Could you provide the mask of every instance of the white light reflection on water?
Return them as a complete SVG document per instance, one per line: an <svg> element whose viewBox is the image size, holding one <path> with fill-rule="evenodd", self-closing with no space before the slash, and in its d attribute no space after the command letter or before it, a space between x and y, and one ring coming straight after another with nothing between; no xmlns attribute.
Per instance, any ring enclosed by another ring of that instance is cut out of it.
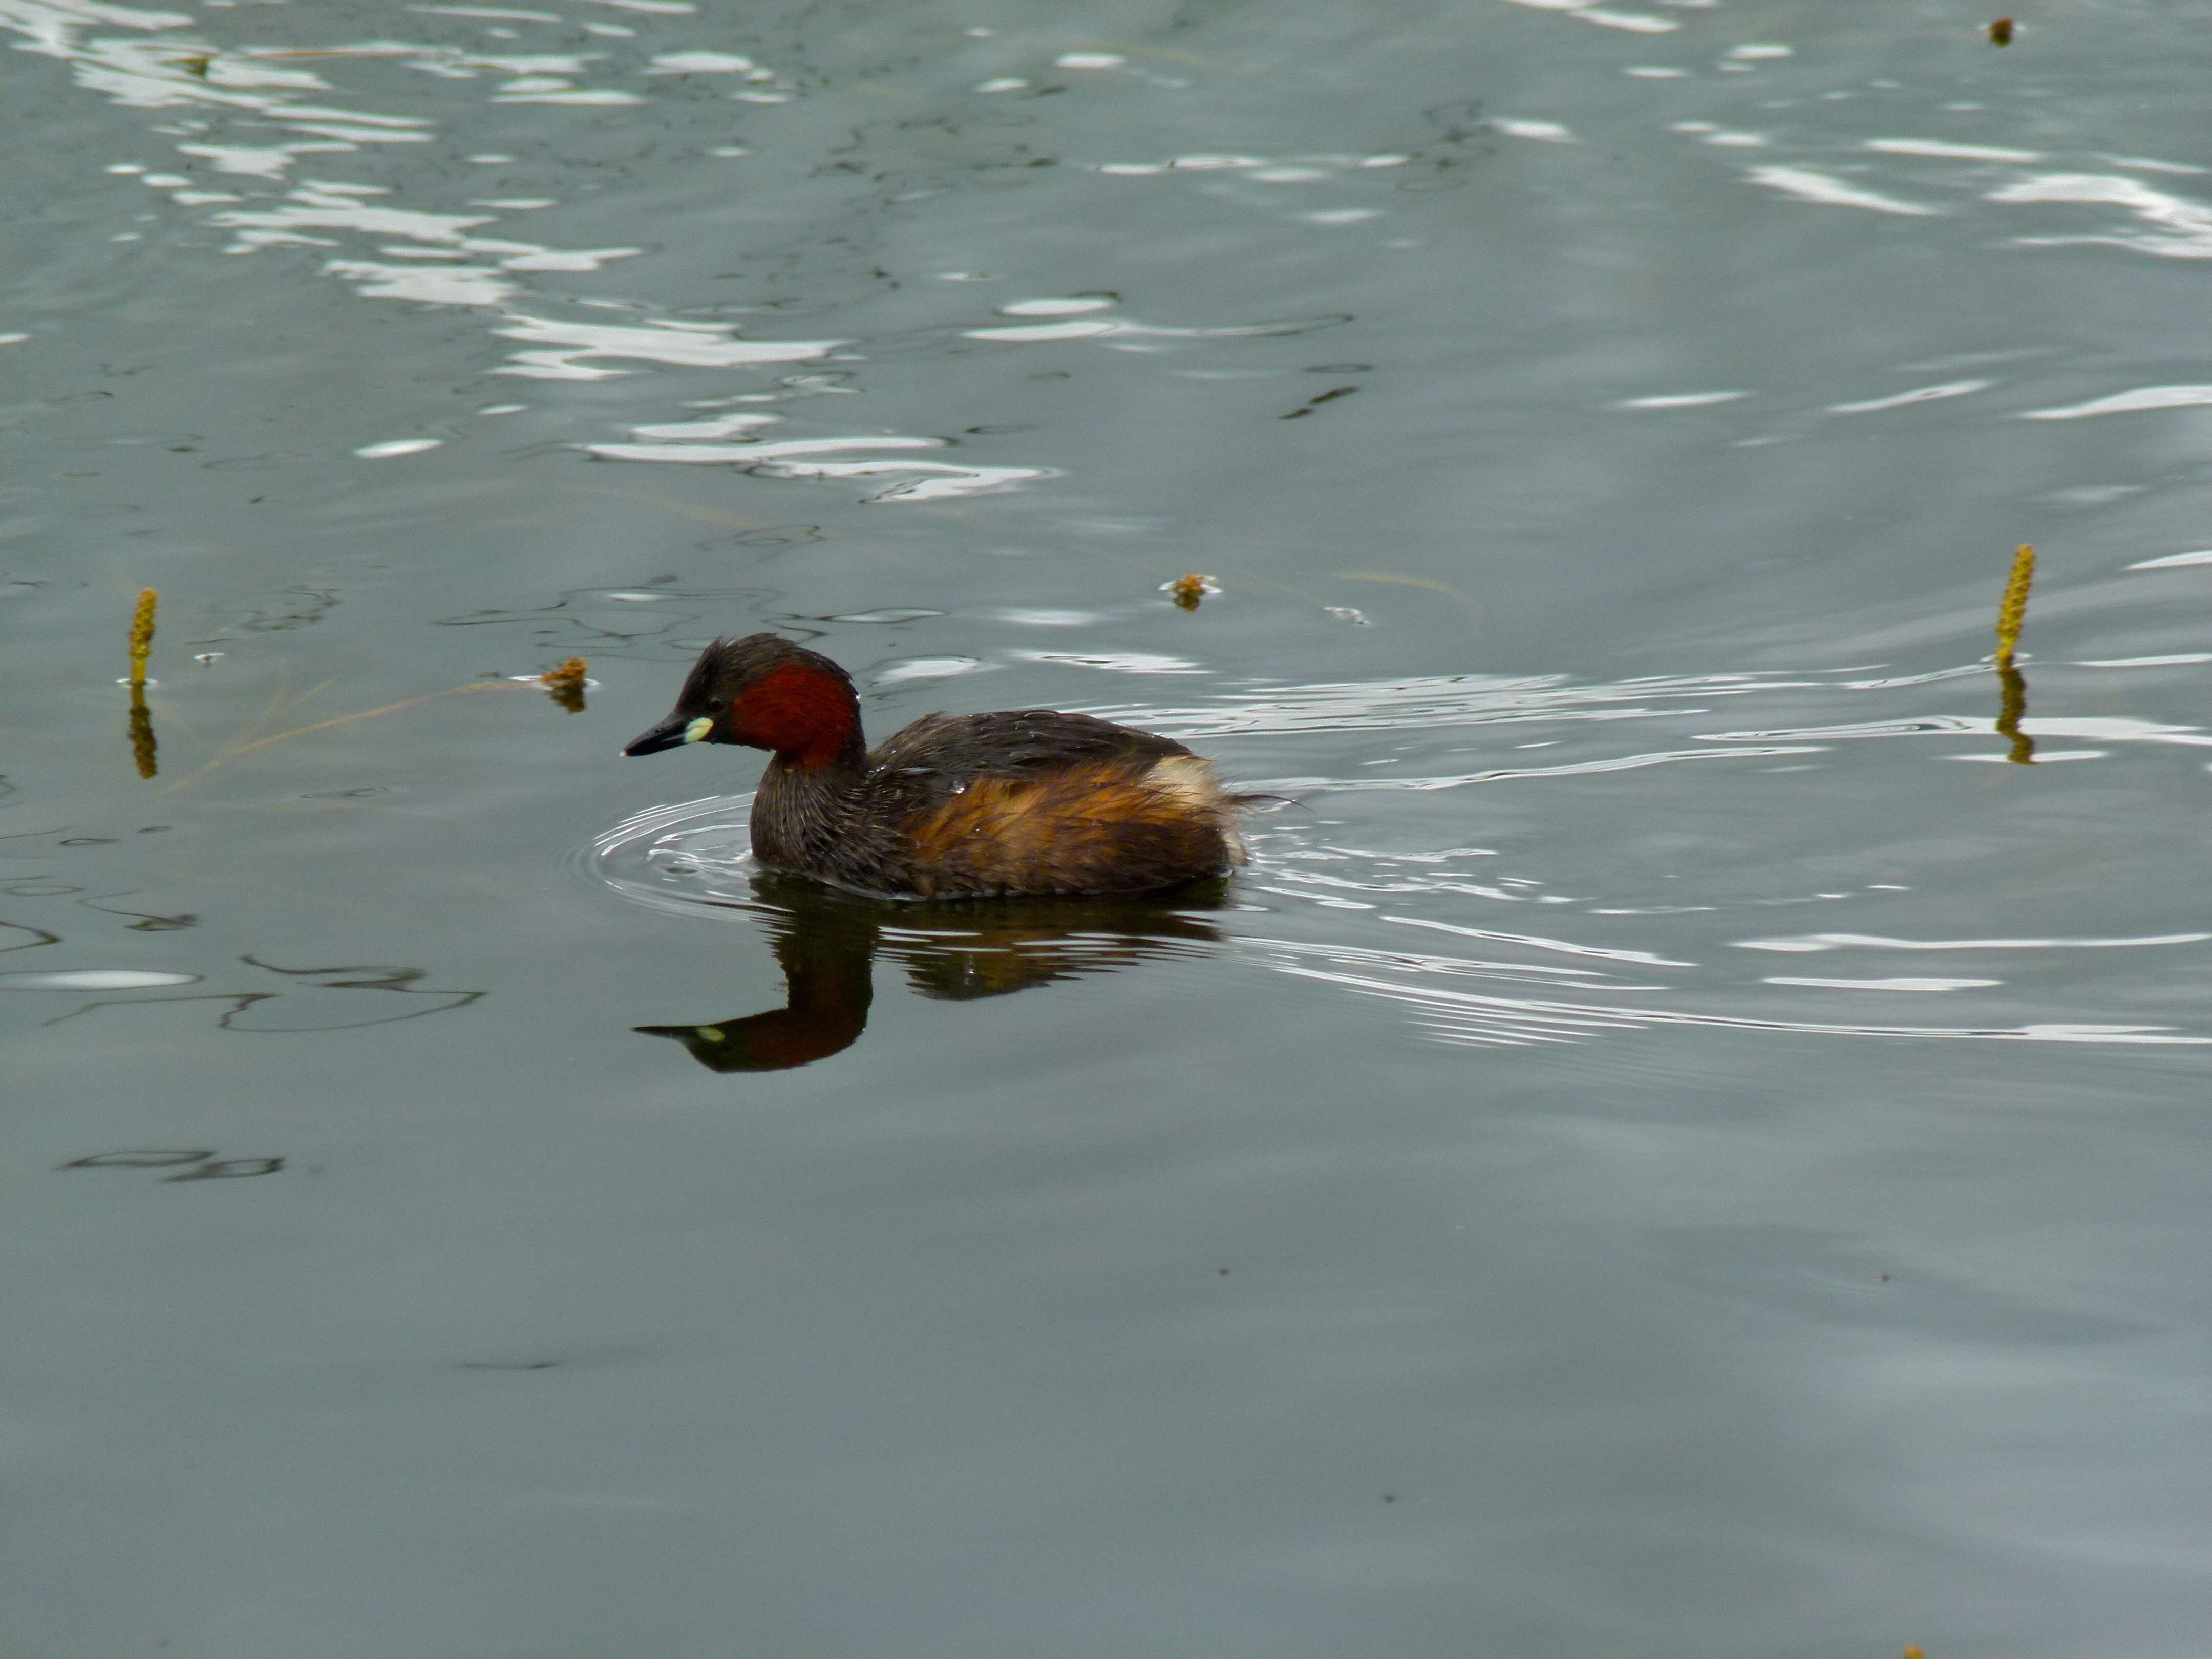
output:
<svg viewBox="0 0 2212 1659"><path fill-rule="evenodd" d="M1737 941L1738 948L1790 953L1814 953L1850 947L1923 951L2076 949L2116 949L2179 945L2212 941L2212 933L2190 933L2130 938L2102 939L2074 939L2053 937L2017 939L1917 939L1844 933L1820 933L1792 937Z"/></svg>
<svg viewBox="0 0 2212 1659"><path fill-rule="evenodd" d="M196 982L198 976L191 974L149 970L112 969L84 969L0 974L0 989L71 991L129 990L164 988Z"/></svg>
<svg viewBox="0 0 2212 1659"><path fill-rule="evenodd" d="M2212 257L2212 206L2119 175L2069 173L2036 175L1990 192L1987 200L2003 204L2051 204L2118 207L2152 228L2147 231L2110 230L2099 233L2019 239L2026 246L2106 245L2161 257L2197 258Z"/></svg>
<svg viewBox="0 0 2212 1659"><path fill-rule="evenodd" d="M210 208L209 222L233 232L233 252L327 248L320 268L369 299L499 312L496 331L524 342L497 373L586 382L640 371L620 360L673 368L749 367L806 361L850 342L737 340L725 329L720 353L670 353L662 337L682 324L647 324L642 350L609 344L604 331L552 316L561 297L533 287L534 276L597 272L646 251L637 246L565 247L495 234L499 216L559 205L546 196L479 198L469 212L421 210L371 199L392 189L324 178L280 194L270 191L301 158L375 148L388 164L413 149L443 155L441 118L359 108L343 83L356 64L387 65L471 86L480 100L597 106L640 101L637 91L580 84L580 76L633 77L634 87L727 77L781 98L797 83L716 42L639 37L690 12L671 4L637 13L639 27L599 26L593 51L491 51L429 40L339 40L325 46L214 46L184 33L198 21L184 13L59 0L7 0L0 24L26 36L26 47L69 63L82 85L132 108L190 111L205 119L167 136L188 172L141 172L178 209ZM2212 207L2118 173L2045 172L1989 186L1990 170L2040 165L2047 152L2027 145L1881 132L1843 140L1880 160L1954 164L1915 175L1916 191L1958 192L1960 203L2118 208L2148 228L2039 241L2100 240L2168 256L2197 257L2212 249ZM816 460L647 448L649 436L638 442L586 444L601 459L699 464L723 460L769 477L864 483L877 501L922 501L1012 488L1057 475L1050 465L962 466L945 458L893 467L872 440L840 438ZM1196 151L1145 161L1077 162L1105 177L1170 176L1237 190L1253 202L1279 200L1283 188L1394 182L1393 173L1435 160L1411 149L1275 154ZM1343 321L1334 316L1221 325L1172 326L1111 314L1112 298L1092 295L1002 306L1002 319L961 330L968 338L1013 345L1092 340L1113 350L1143 351L1226 338L1293 334ZM1955 210L1856 179L1828 137L1798 158L1748 170L1749 182L1803 200L1920 218ZM2197 388L2153 388L2027 414L2042 420L2185 404ZM1986 389L1988 382L1960 381L1830 405L1832 414L1874 413ZM1674 29L1673 19L1569 2L1538 9L1645 31ZM1531 111L1490 119L1491 129L1531 139L1574 139L1567 125ZM1793 142L1687 119L1672 124L1708 143ZM1687 408L1749 394L1711 392L1628 398L1620 408ZM1723 66L1747 70L1790 54L1786 45L1755 43L1729 48ZM2148 158L2106 159L2106 166L2179 173L2190 165ZM1316 222L1358 222L1379 210L1359 206L1304 215ZM518 9L498 21L522 27L559 24L558 14ZM423 5L416 16L473 18L485 9ZM196 187L210 173L246 193ZM891 442L916 447L941 441L892 435Z"/></svg>
<svg viewBox="0 0 2212 1659"><path fill-rule="evenodd" d="M697 441L589 444L581 447L605 460L732 465L757 476L797 479L896 477L902 479L868 498L877 501L918 501L991 492L1054 474L1053 469L967 465L939 460L836 459L837 455L866 451L939 451L950 447L950 440L890 434L738 443ZM638 434L668 433L672 428L639 428Z"/></svg>
<svg viewBox="0 0 2212 1659"><path fill-rule="evenodd" d="M1546 120L1500 117L1492 118L1491 125L1495 130L1508 136L1542 142L1571 143L1579 142L1569 128L1559 123Z"/></svg>
<svg viewBox="0 0 2212 1659"><path fill-rule="evenodd" d="M1749 168L1741 176L1752 185L1810 204L1858 209L1905 218L1932 218L1983 204L2118 209L2136 224L2077 234L2019 236L2014 245L2033 248L2101 244L2161 258L2212 258L2212 206L2121 173L2071 171L2036 173L1990 185L1991 168L2033 168L2051 159L2045 149L2030 144L1882 133L1823 137L1805 133L1802 158ZM1978 164L1971 170L1923 171L1913 177L1914 194L1938 190L1959 197L1957 207L1941 205L1838 175L1863 169L1836 156L1838 140L1862 153L1887 158ZM1584 0L1513 0L1513 3L1567 18L1650 33L1668 33L1680 27L1673 18L1606 9ZM1717 67L1744 76L1796 55L1789 44L1753 42L1729 47ZM1765 134L1728 131L1711 118L1671 121L1672 128L1722 147L1763 147L1775 142ZM2105 166L2142 173L2201 176L2207 169L2194 163L2147 156L2095 155ZM1492 121L1493 129L1522 137L1557 137L1566 129L1546 119L1517 118ZM1677 65L1630 65L1622 72L1644 81L1677 81L1687 73ZM1824 94L1825 100L1849 100L1858 94L1850 87L1836 87ZM1954 103L1947 110L1979 114L1986 108L1979 103ZM2001 106L1988 112L2000 121L2014 111ZM1261 166L1257 158L1223 158L1244 166ZM1897 82L1875 80L1875 88L1893 89ZM1156 167L1112 168L1115 171L1158 171Z"/></svg>
<svg viewBox="0 0 2212 1659"><path fill-rule="evenodd" d="M1833 683L1823 678L1749 675L1658 676L1602 684L1574 683L1564 676L1517 677L1455 675L1296 686L1263 687L1241 693L1225 693L1214 702L1171 708L1127 708L1085 710L1104 718L1140 724L1185 740L1234 734L1408 729L1541 721L1603 721L1663 718L1703 712L1698 708L1654 706L1666 698L1734 698L1784 690L1821 689Z"/></svg>
<svg viewBox="0 0 2212 1659"><path fill-rule="evenodd" d="M1767 166L1751 169L1747 175L1753 182L1816 204L1851 207L1903 216L1933 216L1943 210L1897 198L1810 168L1800 167Z"/></svg>
<svg viewBox="0 0 2212 1659"><path fill-rule="evenodd" d="M1024 650L1012 653L1018 659L1118 673L1145 676L1178 676L1204 674L1212 672L1188 659L1157 653L1121 652L1054 652L1038 650Z"/></svg>
<svg viewBox="0 0 2212 1659"><path fill-rule="evenodd" d="M1971 380L1921 387L1878 398L1828 405L1828 412L1842 414L1878 412L1906 406L1965 396L1989 389L1995 382L1984 380Z"/></svg>
<svg viewBox="0 0 2212 1659"><path fill-rule="evenodd" d="M1605 27L1646 34L1668 33L1677 30L1682 26L1675 20L1640 13L1626 13L1585 5L1569 14L1581 21Z"/></svg>
<svg viewBox="0 0 2212 1659"><path fill-rule="evenodd" d="M1325 315L1251 324L1180 327L1146 324L1124 318L1071 314L1098 312L1115 303L1110 297L1085 296L1080 299L1042 299L1021 301L999 307L1001 315L1018 317L1043 316L1055 320L986 325L961 331L966 338L1010 343L1030 343L1114 337L1127 342L1181 341L1268 337L1298 335L1338 325L1351 319L1342 315Z"/></svg>
<svg viewBox="0 0 2212 1659"><path fill-rule="evenodd" d="M1294 958L1279 964L1283 973L1334 984L1356 994L1382 998L1409 1006L1425 1030L1446 1040L1482 1046L1571 1040L1586 1033L1683 1026L1753 1031L1896 1038L2136 1045L2212 1045L2212 1037L2187 1035L2157 1026L2051 1023L1990 1027L1849 1024L1704 1013L1595 1003L1525 1000L1486 995L1313 967ZM1321 956L1334 963L1346 959L1343 947L1301 945L1271 941L1291 956Z"/></svg>
<svg viewBox="0 0 2212 1659"><path fill-rule="evenodd" d="M763 341L738 338L734 325L659 319L643 325L607 325L517 313L504 317L493 332L538 348L515 353L513 361L495 372L539 379L596 380L633 371L601 368L607 360L651 362L680 367L715 368L809 362L825 356L844 341Z"/></svg>
<svg viewBox="0 0 2212 1659"><path fill-rule="evenodd" d="M2145 387L2069 405L2022 411L2019 418L2044 421L2071 420L2113 414L2212 405L2212 385L2177 385Z"/></svg>
<svg viewBox="0 0 2212 1659"><path fill-rule="evenodd" d="M2041 152L2005 147L1967 144L1933 139L1901 137L1869 139L1863 143L1863 148L1873 152L1935 158L2029 164L2043 160Z"/></svg>
<svg viewBox="0 0 2212 1659"><path fill-rule="evenodd" d="M2212 564L2212 550L2201 550L2162 556L2133 563L2127 567L2130 570L2159 569Z"/></svg>
<svg viewBox="0 0 2212 1659"><path fill-rule="evenodd" d="M1827 671L1820 674L1665 676L1604 684L1575 684L1560 676L1516 678L1455 676L1294 687L1266 687L1223 696L1217 703L1167 708L1113 708L1088 710L1102 717L1146 725L1186 739L1240 734L1407 729L1504 724L1672 720L1704 714L1697 703L1794 691L1888 692L1967 678L1987 679L1992 671L1978 663L1920 674L1875 678L1852 678L1859 670ZM1995 714L1916 714L1886 720L1684 733L1696 743L1765 745L1852 738L1994 733ZM2118 743L2212 746L2212 737L2198 728L2118 716L2049 716L2022 721L2022 732ZM1434 787L1494 777L1547 775L1698 757L1723 750L1682 750L1609 757L1534 772L1496 771L1449 779L1344 780L1343 787ZM2199 653L2079 666L2166 666L2201 660Z"/></svg>
<svg viewBox="0 0 2212 1659"><path fill-rule="evenodd" d="M1745 390L1721 390L1680 393L1657 394L1620 400L1612 407L1625 410L1662 410L1706 407L1740 400L1754 394Z"/></svg>
<svg viewBox="0 0 2212 1659"><path fill-rule="evenodd" d="M1822 752L1820 745L1774 745L1738 750L1662 750L1539 767L1496 768L1468 773L1402 778L1331 779L1307 778L1269 781L1281 787L1309 793L1356 793L1389 791L1432 792L1517 779L1559 777L1633 770L1676 762L1771 757Z"/></svg>
<svg viewBox="0 0 2212 1659"><path fill-rule="evenodd" d="M1818 988L1863 989L1910 993L1935 993L1994 987L2002 984L2002 980L1984 978L1948 978L1917 976L1898 976L1858 979L1836 977L1764 975L1762 983Z"/></svg>
<svg viewBox="0 0 2212 1659"><path fill-rule="evenodd" d="M533 292L532 276L592 272L645 252L639 246L571 248L485 234L504 214L557 207L547 195L475 201L473 213L425 210L392 200L404 187L321 177L285 189L285 174L301 157L344 154L368 146L426 146L442 155L439 123L429 117L343 107L334 77L352 61L382 59L451 82L493 77L489 102L601 108L643 101L634 91L578 86L574 78L611 64L608 52L484 53L435 43L383 40L301 48L219 47L176 35L193 17L74 0L0 0L0 27L28 37L24 47L69 62L80 84L130 108L192 111L206 118L172 134L177 155L252 191L249 201L229 191L192 190L193 176L118 164L180 206L217 206L206 222L232 234L227 252L240 256L294 249L329 249L319 267L364 298L495 312L493 333L520 343L495 373L550 381L592 382L639 372L637 363L675 369L756 368L816 361L848 341L743 339L732 325L660 318L615 325L549 315L561 296ZM642 443L580 446L605 459L734 463L757 476L792 479L888 481L870 499L921 502L1007 488L1053 474L1048 467L963 465L945 459L888 461L868 452L948 448L947 440L915 436L823 437L722 453L695 439L732 436L750 423L732 419L710 433L670 425L638 430ZM643 76L739 76L748 85L781 83L775 71L739 55L704 49L657 51L641 44L634 67ZM426 5L416 15L557 24L556 14ZM637 0L629 8L658 19L689 15L693 7ZM234 135L208 129L226 118L246 129ZM513 157L486 153L468 160L506 166ZM271 126L294 135L273 144L264 136ZM373 240L373 249L353 252L354 239ZM374 456L409 453L371 445Z"/></svg>
<svg viewBox="0 0 2212 1659"><path fill-rule="evenodd" d="M1110 177L1146 177L1164 174L1250 173L1255 175L1297 172L1298 179L1274 178L1267 182L1311 182L1357 172L1395 168L1410 164L1415 158L1407 153L1390 151L1364 154L1319 153L1273 157L1255 155L1191 153L1158 161L1111 161L1093 164L1093 170Z"/></svg>
<svg viewBox="0 0 2212 1659"><path fill-rule="evenodd" d="M1732 732L1700 734L1701 740L1719 743L1770 743L1796 739L1838 739L1995 732L1995 717L1929 714L1903 720L1782 729L1771 732ZM2022 718L2018 730L2031 736L2087 738L2118 743L2166 744L2212 748L2212 737L2193 727L2162 724L2124 717Z"/></svg>

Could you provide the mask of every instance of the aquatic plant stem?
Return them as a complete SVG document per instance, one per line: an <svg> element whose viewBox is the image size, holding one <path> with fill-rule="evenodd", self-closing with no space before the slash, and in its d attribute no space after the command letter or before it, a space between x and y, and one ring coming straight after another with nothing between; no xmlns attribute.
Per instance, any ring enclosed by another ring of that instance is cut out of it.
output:
<svg viewBox="0 0 2212 1659"><path fill-rule="evenodd" d="M2031 545L2022 544L2016 551L2009 578L2002 600L1996 629L1997 644L1996 660L2000 666L2010 666L2022 628L2036 562L2035 549Z"/></svg>
<svg viewBox="0 0 2212 1659"><path fill-rule="evenodd" d="M474 682L372 709L336 717L225 750L210 765L249 753L268 745L356 721L374 718L418 705L454 696L509 687L513 683L501 680Z"/></svg>

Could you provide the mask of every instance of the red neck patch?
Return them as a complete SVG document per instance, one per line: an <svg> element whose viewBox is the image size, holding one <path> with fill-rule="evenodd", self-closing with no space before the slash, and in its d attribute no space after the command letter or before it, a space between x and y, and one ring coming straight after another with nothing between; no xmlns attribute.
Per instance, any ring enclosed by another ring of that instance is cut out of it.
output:
<svg viewBox="0 0 2212 1659"><path fill-rule="evenodd" d="M735 726L741 742L771 750L788 764L811 769L836 761L857 735L860 719L854 693L842 679L801 661L779 664L732 702Z"/></svg>

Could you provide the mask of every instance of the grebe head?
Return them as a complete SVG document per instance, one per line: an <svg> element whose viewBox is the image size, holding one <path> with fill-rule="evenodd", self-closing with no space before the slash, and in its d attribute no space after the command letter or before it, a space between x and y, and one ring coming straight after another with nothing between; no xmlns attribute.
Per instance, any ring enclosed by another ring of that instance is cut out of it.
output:
<svg viewBox="0 0 2212 1659"><path fill-rule="evenodd" d="M832 660L769 633L734 640L716 639L704 649L692 668L667 719L640 735L622 750L625 756L643 756L695 743L738 744L772 750L789 766L817 768L861 752L858 697L849 676Z"/></svg>

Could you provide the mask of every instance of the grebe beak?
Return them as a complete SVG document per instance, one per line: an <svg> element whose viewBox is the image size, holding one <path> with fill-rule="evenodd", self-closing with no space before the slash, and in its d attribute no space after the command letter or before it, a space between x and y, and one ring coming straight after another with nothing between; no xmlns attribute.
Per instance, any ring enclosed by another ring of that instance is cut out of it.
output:
<svg viewBox="0 0 2212 1659"><path fill-rule="evenodd" d="M639 757L659 752L702 740L712 729L712 720L705 717L691 718L676 715L649 729L627 744L621 752L625 757Z"/></svg>

